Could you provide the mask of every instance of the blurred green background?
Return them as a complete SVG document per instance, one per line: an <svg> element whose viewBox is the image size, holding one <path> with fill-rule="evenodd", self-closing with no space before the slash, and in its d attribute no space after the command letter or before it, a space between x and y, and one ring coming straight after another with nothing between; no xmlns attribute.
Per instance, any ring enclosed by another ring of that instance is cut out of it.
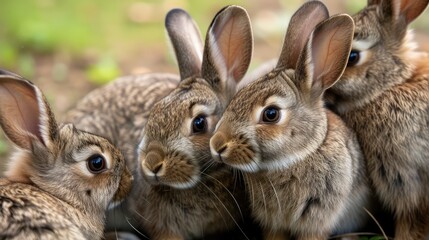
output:
<svg viewBox="0 0 429 240"><path fill-rule="evenodd" d="M16 72L35 82L45 93L59 119L63 113L69 109L84 95L92 89L113 80L118 76L151 72L178 72L165 35L164 17L171 8L179 7L188 11L200 27L203 35L216 12L226 5L233 4L241 5L247 9L251 18L255 37L255 49L251 68L278 55L289 18L303 1L299 0L230 1L224 0L209 1L193 0L147 0L143 1L131 0L111 1L97 0L2 0L0 11L0 67ZM325 0L331 13L345 12L351 14L355 13L366 4L366 0ZM412 25L418 30L417 39L425 50L429 50L428 42L429 24L429 10ZM0 133L0 173L11 146Z"/></svg>

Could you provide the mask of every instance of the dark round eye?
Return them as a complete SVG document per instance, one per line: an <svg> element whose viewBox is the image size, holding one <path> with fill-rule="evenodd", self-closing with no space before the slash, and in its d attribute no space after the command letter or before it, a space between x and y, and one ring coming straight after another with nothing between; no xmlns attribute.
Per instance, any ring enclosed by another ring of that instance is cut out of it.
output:
<svg viewBox="0 0 429 240"><path fill-rule="evenodd" d="M280 117L280 112L278 108L274 106L269 106L263 111L262 120L263 122L270 123L274 123L278 122L278 121Z"/></svg>
<svg viewBox="0 0 429 240"><path fill-rule="evenodd" d="M93 173L99 173L103 171L106 167L106 162L104 158L102 156L98 155L92 155L94 156L89 157L87 161L88 166L89 170Z"/></svg>
<svg viewBox="0 0 429 240"><path fill-rule="evenodd" d="M207 129L207 123L206 116L200 115L193 119L192 124L192 129L193 133L204 133Z"/></svg>
<svg viewBox="0 0 429 240"><path fill-rule="evenodd" d="M351 52L350 52L348 61L347 66L353 66L357 64L359 62L360 58L360 52L356 50L351 50Z"/></svg>

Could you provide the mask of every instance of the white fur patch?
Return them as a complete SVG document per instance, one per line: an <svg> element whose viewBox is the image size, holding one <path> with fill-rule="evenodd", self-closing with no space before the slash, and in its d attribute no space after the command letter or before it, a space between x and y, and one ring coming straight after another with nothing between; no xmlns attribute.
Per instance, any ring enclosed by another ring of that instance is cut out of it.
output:
<svg viewBox="0 0 429 240"><path fill-rule="evenodd" d="M251 163L247 164L233 164L225 163L228 165L232 167L240 170L246 172L252 173L260 171L261 167L260 163L256 161L252 161Z"/></svg>
<svg viewBox="0 0 429 240"><path fill-rule="evenodd" d="M145 147L146 143L146 136L144 133L143 135L140 142L138 146L137 153L138 157L139 156L141 152L142 152Z"/></svg>
<svg viewBox="0 0 429 240"><path fill-rule="evenodd" d="M272 171L284 170L287 169L295 163L302 159L302 156L298 155L288 155L288 156L280 158L281 159L271 160L268 162L262 162L259 164L260 168L265 170Z"/></svg>
<svg viewBox="0 0 429 240"><path fill-rule="evenodd" d="M188 189L194 187L200 180L200 176L198 175L194 175L189 181L182 183L169 183L168 185L174 188L179 189Z"/></svg>
<svg viewBox="0 0 429 240"><path fill-rule="evenodd" d="M365 51L369 49L375 45L376 41L377 40L369 39L365 39L363 40L353 40L352 45L352 49L360 51Z"/></svg>
<svg viewBox="0 0 429 240"><path fill-rule="evenodd" d="M36 87L34 87L39 107L39 113L40 111L39 118L40 124L39 126L42 138L47 147L50 148L52 144L51 142L49 130L50 130L49 121L49 116L47 112L47 107L43 99L43 95L41 91Z"/></svg>

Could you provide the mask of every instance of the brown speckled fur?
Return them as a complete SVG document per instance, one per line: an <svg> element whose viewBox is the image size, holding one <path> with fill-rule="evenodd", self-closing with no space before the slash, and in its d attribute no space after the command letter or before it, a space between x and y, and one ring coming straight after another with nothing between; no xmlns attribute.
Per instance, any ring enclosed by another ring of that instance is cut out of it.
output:
<svg viewBox="0 0 429 240"><path fill-rule="evenodd" d="M125 165L125 161L119 150L104 138L78 130L71 124L58 126L48 104L39 89L31 83L16 75L0 75L0 91L1 95L0 112L0 123L6 134L19 148L11 160L5 179L0 179L0 239L100 239L103 235L105 211L111 202L121 202L129 192L131 185L131 176ZM86 166L87 159L95 154L102 155L108 158L109 165L104 172L96 174L90 173ZM37 128L28 128L35 121ZM25 95L29 98L15 98ZM22 114L23 108L29 114ZM20 119L25 115L26 119Z"/></svg>
<svg viewBox="0 0 429 240"><path fill-rule="evenodd" d="M137 176L141 183L133 194L132 207L137 212L147 219L140 219L140 224L147 229L153 239L186 239L204 236L211 233L222 232L232 229L243 220L242 215L244 199L244 193L238 182L233 178L232 170L222 165L213 163L210 152L209 143L214 127L235 90L236 82L240 81L248 67L250 60L252 48L252 39L249 19L244 9L234 6L224 8L218 13L209 28L202 63L195 59L187 64L193 66L197 64L200 67L187 67L196 71L185 74L181 71L181 76L186 76L174 91L157 103L151 110L139 149L139 163L150 169L161 164L164 173L157 178L149 177L141 168ZM205 132L197 134L192 133L192 120L199 115L195 106L200 106L209 123ZM185 45L185 49L176 49L176 54L185 54L193 48ZM162 157L154 162L150 154ZM187 185L179 188L173 187L175 183ZM224 54L229 51L237 53L233 55ZM229 76L222 75L225 71ZM193 179L199 179L192 183Z"/></svg>
<svg viewBox="0 0 429 240"><path fill-rule="evenodd" d="M328 17L327 10L321 2L311 1L302 6L293 16L285 39L284 47L291 49L297 48L301 51L282 51L277 69L238 91L226 109L211 140L211 148L213 157L227 164L242 170L245 177L246 188L251 205L252 216L264 227L266 239L288 239L291 235L298 239L326 239L330 234L351 232L363 226L369 218L363 209L372 207L371 193L361 150L354 134L337 115L324 108L322 98L323 92L338 80L346 65L351 44L353 29L353 22L349 16L344 15L331 17L318 25L313 32L301 31L303 26L310 28ZM265 122L263 114L266 108L276 106L281 115L280 120L272 123ZM320 20L311 16L322 16ZM294 69L286 69L292 65Z"/></svg>
<svg viewBox="0 0 429 240"><path fill-rule="evenodd" d="M202 45L198 29L192 19L183 10L174 9L166 16L166 27L174 48L180 70L181 82L176 75L152 73L134 77L125 77L87 95L69 115L67 119L85 130L96 133L111 139L124 153L128 164L134 172L135 178L134 186L126 207L135 222L135 227L147 233L151 239L180 239L203 236L215 232L222 232L232 228L242 221L241 204L244 198L242 189L233 177L232 170L210 163L209 139L215 124L235 89L235 79L222 79L215 67L208 70L200 70L212 63L211 43L208 39L206 43L205 66L202 62ZM210 118L211 126L208 133L191 136L183 133L184 129L192 126L184 126L184 121L192 116L191 106L196 103L215 108ZM157 149L160 155L166 158L165 168L166 173L155 182L147 178L141 169L143 157L149 144ZM247 14L240 8L233 7L223 14L237 20L236 26L245 26L233 33L250 33ZM240 44L247 49L234 55L241 61L239 56L245 56L245 63L238 62L239 75L244 74L250 60L252 45L251 36L247 35ZM179 182L183 182L196 177L200 178L194 187L178 189L168 185ZM229 20L216 25L221 29L226 22L227 26L233 25ZM120 219L116 218L110 229L116 228ZM137 147L143 138L147 144Z"/></svg>
<svg viewBox="0 0 429 240"><path fill-rule="evenodd" d="M148 116L153 105L173 90L179 84L179 78L177 75L164 73L151 73L142 75L122 77L107 85L97 89L88 94L78 103L74 109L70 110L64 120L73 123L77 128L103 136L112 141L114 145L119 147L124 155L128 166L131 170L135 170L138 162L131 159L136 159L136 152L137 146L141 138L142 130L147 121Z"/></svg>
<svg viewBox="0 0 429 240"><path fill-rule="evenodd" d="M423 239L429 228L429 89L429 59L423 53L419 53L414 50L410 32L407 32L407 24L420 14L428 4L428 0L408 1L384 0L377 4L368 6L354 16L356 23L355 41L364 40L370 37L376 39L376 44L368 50L369 57L358 66L351 66L346 69L343 76L327 95L328 99L332 100L335 110L339 113L349 126L355 130L367 161L367 167L378 197L386 208L390 210L395 216L396 224L395 239ZM390 13L396 5L397 19ZM414 13L413 17L407 17L409 12ZM407 12L405 6L411 6Z"/></svg>

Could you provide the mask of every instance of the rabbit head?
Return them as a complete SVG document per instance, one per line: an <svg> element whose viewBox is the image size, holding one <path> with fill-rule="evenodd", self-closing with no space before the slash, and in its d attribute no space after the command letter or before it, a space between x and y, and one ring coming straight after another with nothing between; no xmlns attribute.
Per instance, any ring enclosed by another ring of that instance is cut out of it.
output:
<svg viewBox="0 0 429 240"><path fill-rule="evenodd" d="M86 132L80 131L70 124L59 126L45 98L39 88L30 82L14 74L0 74L0 124L6 135L18 148L11 160L5 176L12 182L31 183L59 198L65 200L71 204L84 207L88 206L92 209L99 209L104 212L110 203L119 203L127 194L131 185L131 176L125 165L124 159L119 151L106 139Z"/></svg>
<svg viewBox="0 0 429 240"><path fill-rule="evenodd" d="M310 1L302 6L292 17L286 34L283 47L276 68L271 72L239 90L229 104L218 124L215 133L210 141L211 151L214 158L242 171L251 172L257 172L263 170L276 170L283 169L304 158L318 147L324 140L327 130L327 121L322 98L324 91L333 85L340 77L346 65L353 35L354 21L347 15L338 15L327 19L329 15L325 5L317 1Z"/></svg>
<svg viewBox="0 0 429 240"><path fill-rule="evenodd" d="M416 43L412 40L413 35L411 31L407 30L407 26L424 11L429 2L428 0L419 0L415 1L401 0L368 0L368 6L353 16L355 23L355 30L352 48L349 58L347 67L340 81L327 91L327 98L342 112L347 108L352 108L364 105L374 99L385 90L395 85L402 83L411 76L414 67L412 63L414 59L418 58L422 54L415 51L416 47Z"/></svg>
<svg viewBox="0 0 429 240"><path fill-rule="evenodd" d="M222 113L235 91L236 84L241 80L247 69L251 58L253 44L252 39L250 21L246 11L242 8L237 6L228 6L218 13L209 27L206 38L205 46L203 51L198 29L190 17L182 10L173 10L166 16L166 27L172 42L179 65L181 80L178 86L170 94L154 105L149 115L138 150L142 173L150 183L164 185L176 188L189 188L195 185L201 177L201 171L210 164L211 159L209 141L215 126Z"/></svg>

